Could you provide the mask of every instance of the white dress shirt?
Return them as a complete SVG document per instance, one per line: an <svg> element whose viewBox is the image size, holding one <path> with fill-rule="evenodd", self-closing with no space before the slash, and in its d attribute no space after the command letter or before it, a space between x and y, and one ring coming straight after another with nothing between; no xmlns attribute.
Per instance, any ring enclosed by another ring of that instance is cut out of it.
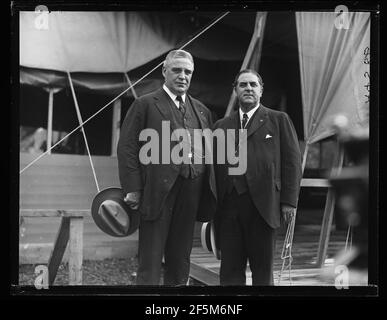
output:
<svg viewBox="0 0 387 320"><path fill-rule="evenodd" d="M248 120L245 126L247 126L247 125L251 118L257 110L259 107L259 103L257 106L252 109L248 112L247 111ZM240 121L241 127L242 129L242 125L243 115L245 112L244 113L240 107L239 109Z"/></svg>
<svg viewBox="0 0 387 320"><path fill-rule="evenodd" d="M163 88L170 97L178 109L179 109L179 101L176 100L177 96L178 95L173 94L165 84L164 83ZM183 102L185 103L186 94L183 94L182 97Z"/></svg>

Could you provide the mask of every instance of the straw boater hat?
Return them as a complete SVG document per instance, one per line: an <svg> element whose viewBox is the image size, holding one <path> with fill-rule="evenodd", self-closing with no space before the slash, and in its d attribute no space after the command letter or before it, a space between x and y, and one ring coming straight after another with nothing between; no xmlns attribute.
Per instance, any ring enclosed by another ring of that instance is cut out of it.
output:
<svg viewBox="0 0 387 320"><path fill-rule="evenodd" d="M203 223L201 231L201 239L202 247L207 251L212 252L217 259L220 260L220 257L221 253L217 246L216 239L214 224L213 222L205 222L207 223Z"/></svg>
<svg viewBox="0 0 387 320"><path fill-rule="evenodd" d="M92 216L97 226L104 232L115 237L125 237L130 235L136 231L139 225L140 217L139 211L132 210L124 201L124 191L120 188L114 187L110 187L99 192L93 200L91 211Z"/></svg>

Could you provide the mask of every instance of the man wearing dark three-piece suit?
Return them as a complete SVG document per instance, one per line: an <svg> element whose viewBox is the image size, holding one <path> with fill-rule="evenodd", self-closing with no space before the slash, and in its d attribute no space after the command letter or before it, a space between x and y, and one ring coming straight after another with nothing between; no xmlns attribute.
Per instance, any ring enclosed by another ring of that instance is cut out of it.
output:
<svg viewBox="0 0 387 320"><path fill-rule="evenodd" d="M194 68L192 55L183 50L173 50L166 57L162 71L165 81L163 87L156 91L136 99L128 111L122 126L118 146L119 178L126 195L125 200L133 210L139 210L140 214L137 285L159 285L160 281L163 255L165 262L164 285L186 285L189 275L190 261L195 221L210 221L216 208L216 185L213 165L198 161L202 156L193 143L194 129L209 129L212 125L210 111L200 102L187 94ZM156 141L153 145L151 161L146 161L147 154L142 153L141 149L148 143L140 137L146 132ZM180 143L185 143L188 148L182 147L183 164L173 160L173 149ZM186 135L181 142L172 139L173 133L176 129L182 129ZM165 129L170 127L170 131Z"/></svg>
<svg viewBox="0 0 387 320"><path fill-rule="evenodd" d="M214 220L217 240L221 255L220 285L246 285L246 269L248 260L252 274L252 285L273 285L273 258L275 246L275 231L281 224L281 220L287 223L295 212L298 200L300 182L302 174L301 165L301 158L297 136L292 123L286 113L269 109L260 104L263 88L263 81L256 71L245 69L238 74L234 83L234 88L238 102L238 110L215 124L215 129L222 129L247 130L247 169L244 174L236 175L229 175L228 169L233 166L226 164L215 164L219 207ZM239 141L238 137L234 142L227 141L227 144Z"/></svg>

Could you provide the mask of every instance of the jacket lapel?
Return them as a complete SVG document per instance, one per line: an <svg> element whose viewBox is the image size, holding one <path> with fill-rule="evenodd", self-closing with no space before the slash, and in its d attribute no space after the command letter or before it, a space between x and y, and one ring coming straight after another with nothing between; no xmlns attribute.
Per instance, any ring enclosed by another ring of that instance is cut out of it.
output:
<svg viewBox="0 0 387 320"><path fill-rule="evenodd" d="M251 124L249 125L247 130L248 130L247 136L248 138L255 132L263 125L264 125L268 118L268 116L266 108L262 105L261 104L253 117Z"/></svg>
<svg viewBox="0 0 387 320"><path fill-rule="evenodd" d="M236 140L232 141L236 147L239 143L239 133L240 125L239 116L239 112L237 109L237 111L231 114L228 119L229 122L226 124L226 128L228 129L232 129L234 130L230 132L234 132L235 134L230 136L229 138L227 135L227 138L235 139Z"/></svg>
<svg viewBox="0 0 387 320"><path fill-rule="evenodd" d="M229 118L230 124L229 128L239 130L240 128L239 110L237 110L237 111L231 114Z"/></svg>
<svg viewBox="0 0 387 320"><path fill-rule="evenodd" d="M155 101L155 105L165 120L170 122L171 131L173 132L176 128L172 120L172 116L171 103L173 103L167 93L161 88L154 97Z"/></svg>
<svg viewBox="0 0 387 320"><path fill-rule="evenodd" d="M202 129L209 128L209 124L204 112L204 111L201 106L193 102L192 97L187 94L187 99L188 97L191 106L199 121L201 128Z"/></svg>

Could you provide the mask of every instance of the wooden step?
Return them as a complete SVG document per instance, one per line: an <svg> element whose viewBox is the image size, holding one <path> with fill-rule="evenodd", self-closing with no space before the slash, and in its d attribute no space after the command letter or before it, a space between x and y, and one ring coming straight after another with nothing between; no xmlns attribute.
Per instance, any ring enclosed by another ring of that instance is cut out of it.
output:
<svg viewBox="0 0 387 320"><path fill-rule="evenodd" d="M207 268L204 268L200 265L194 262L191 262L190 271L190 277L204 285L213 286L219 286L219 277L218 273L211 270Z"/></svg>

